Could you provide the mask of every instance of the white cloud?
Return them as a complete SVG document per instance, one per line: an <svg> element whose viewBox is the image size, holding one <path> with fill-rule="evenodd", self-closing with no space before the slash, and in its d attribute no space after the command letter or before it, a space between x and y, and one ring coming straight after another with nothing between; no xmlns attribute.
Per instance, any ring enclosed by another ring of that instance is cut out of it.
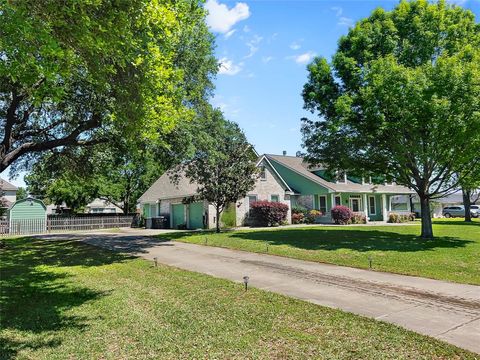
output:
<svg viewBox="0 0 480 360"><path fill-rule="evenodd" d="M233 64L235 63L231 60L225 57L222 57L219 62L220 63L219 72L217 72L221 75L235 75L239 73L242 69L243 65L243 63Z"/></svg>
<svg viewBox="0 0 480 360"><path fill-rule="evenodd" d="M294 42L290 44L290 48L294 50L297 50L301 48L301 46L298 42Z"/></svg>
<svg viewBox="0 0 480 360"><path fill-rule="evenodd" d="M272 60L275 59L271 56L263 56L262 58L262 62L264 63L268 63Z"/></svg>
<svg viewBox="0 0 480 360"><path fill-rule="evenodd" d="M467 2L467 0L447 0L447 2L455 5L462 6L466 4Z"/></svg>
<svg viewBox="0 0 480 360"><path fill-rule="evenodd" d="M229 31L224 35L225 39L227 39L233 35L236 31L236 29L233 29Z"/></svg>
<svg viewBox="0 0 480 360"><path fill-rule="evenodd" d="M350 27L354 25L354 20L351 18L344 16L342 16L343 12L343 8L336 6L335 7L331 7L331 10L335 12L335 16L337 17L338 21L337 20L337 25Z"/></svg>
<svg viewBox="0 0 480 360"><path fill-rule="evenodd" d="M251 40L246 43L247 47L249 47L249 53L244 57L245 59L248 58L252 57L259 49L259 45L263 38L257 35L254 35L254 36Z"/></svg>
<svg viewBox="0 0 480 360"><path fill-rule="evenodd" d="M246 24L243 28L243 31L246 33L250 32L251 30L249 26L247 25Z"/></svg>
<svg viewBox="0 0 480 360"><path fill-rule="evenodd" d="M304 64L308 63L314 58L316 54L314 52L310 51L307 52L302 54L288 57L289 59L293 59L297 64Z"/></svg>
<svg viewBox="0 0 480 360"><path fill-rule="evenodd" d="M228 33L235 24L242 20L246 19L250 16L250 12L249 8L247 4L242 2L236 3L234 7L230 9L224 4L219 3L217 0L206 0L205 8L208 12L207 19L206 17L207 23L211 29L213 31L221 33Z"/></svg>
<svg viewBox="0 0 480 360"><path fill-rule="evenodd" d="M241 111L241 109L239 106L240 98L236 97L230 97L226 98L221 95L215 95L212 99L211 103L215 108L219 108L225 115L228 118L237 118Z"/></svg>

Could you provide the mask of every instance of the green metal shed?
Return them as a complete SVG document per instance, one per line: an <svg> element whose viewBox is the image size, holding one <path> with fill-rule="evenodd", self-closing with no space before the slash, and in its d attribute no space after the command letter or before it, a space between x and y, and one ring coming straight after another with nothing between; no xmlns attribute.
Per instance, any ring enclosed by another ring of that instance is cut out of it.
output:
<svg viewBox="0 0 480 360"><path fill-rule="evenodd" d="M40 200L29 197L29 198L18 200L11 206L8 212L10 233L17 234L28 234L46 232L46 221L47 217L45 204Z"/></svg>

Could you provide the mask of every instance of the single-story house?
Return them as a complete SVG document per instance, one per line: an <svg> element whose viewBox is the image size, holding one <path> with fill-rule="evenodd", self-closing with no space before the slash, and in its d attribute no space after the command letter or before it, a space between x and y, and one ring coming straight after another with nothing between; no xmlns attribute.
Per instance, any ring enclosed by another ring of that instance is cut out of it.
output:
<svg viewBox="0 0 480 360"><path fill-rule="evenodd" d="M85 209L85 213L98 214L123 214L123 210L118 206L113 204L110 202L106 200L100 199L96 198L98 199L95 199L90 203L86 205ZM122 205L124 204L119 204Z"/></svg>
<svg viewBox="0 0 480 360"><path fill-rule="evenodd" d="M0 206L7 208L7 209L11 207L13 203L15 203L16 199L16 195L18 188L12 184L5 180L0 178Z"/></svg>
<svg viewBox="0 0 480 360"><path fill-rule="evenodd" d="M248 225L248 215L251 202L259 200L265 200L281 202L289 206L288 221L290 222L292 208L297 207L319 210L323 215L319 218L319 222L328 223L332 222L330 211L335 205L344 205L349 207L355 212L365 214L369 221L386 221L392 209L392 201L396 196L413 194L413 190L391 183L372 183L364 180L349 176L345 173L340 174L334 179L329 178L326 171L321 167L311 167L302 157L294 156L265 154L258 157L257 165L260 169L260 175L256 182L254 187L245 198L239 199L235 205L236 226ZM173 182L168 172L160 177L139 199L139 206L146 219L146 227L152 227L156 223L155 219L161 218L166 220L167 226L174 228L183 227L193 229L215 227L216 221L214 207L205 201L198 201L187 205L185 200L195 195L198 187L184 176L180 176L177 182ZM410 203L406 202L404 209L395 210L396 213L410 213Z"/></svg>

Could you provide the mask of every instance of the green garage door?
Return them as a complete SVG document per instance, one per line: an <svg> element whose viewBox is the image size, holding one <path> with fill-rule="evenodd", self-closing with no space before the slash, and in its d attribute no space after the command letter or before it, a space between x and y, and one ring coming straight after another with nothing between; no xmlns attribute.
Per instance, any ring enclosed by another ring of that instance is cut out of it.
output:
<svg viewBox="0 0 480 360"><path fill-rule="evenodd" d="M189 205L189 229L196 229L203 228L203 211L204 209L203 202L194 202Z"/></svg>
<svg viewBox="0 0 480 360"><path fill-rule="evenodd" d="M177 229L179 225L185 224L185 214L184 209L185 205L183 204L173 204L172 207L172 228Z"/></svg>

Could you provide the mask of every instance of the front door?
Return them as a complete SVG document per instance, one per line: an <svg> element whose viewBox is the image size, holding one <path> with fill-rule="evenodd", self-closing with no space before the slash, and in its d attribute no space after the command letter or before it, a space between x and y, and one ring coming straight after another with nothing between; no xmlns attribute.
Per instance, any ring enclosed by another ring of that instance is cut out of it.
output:
<svg viewBox="0 0 480 360"><path fill-rule="evenodd" d="M350 206L352 211L355 212L359 212L360 210L360 199L358 198L350 198Z"/></svg>

